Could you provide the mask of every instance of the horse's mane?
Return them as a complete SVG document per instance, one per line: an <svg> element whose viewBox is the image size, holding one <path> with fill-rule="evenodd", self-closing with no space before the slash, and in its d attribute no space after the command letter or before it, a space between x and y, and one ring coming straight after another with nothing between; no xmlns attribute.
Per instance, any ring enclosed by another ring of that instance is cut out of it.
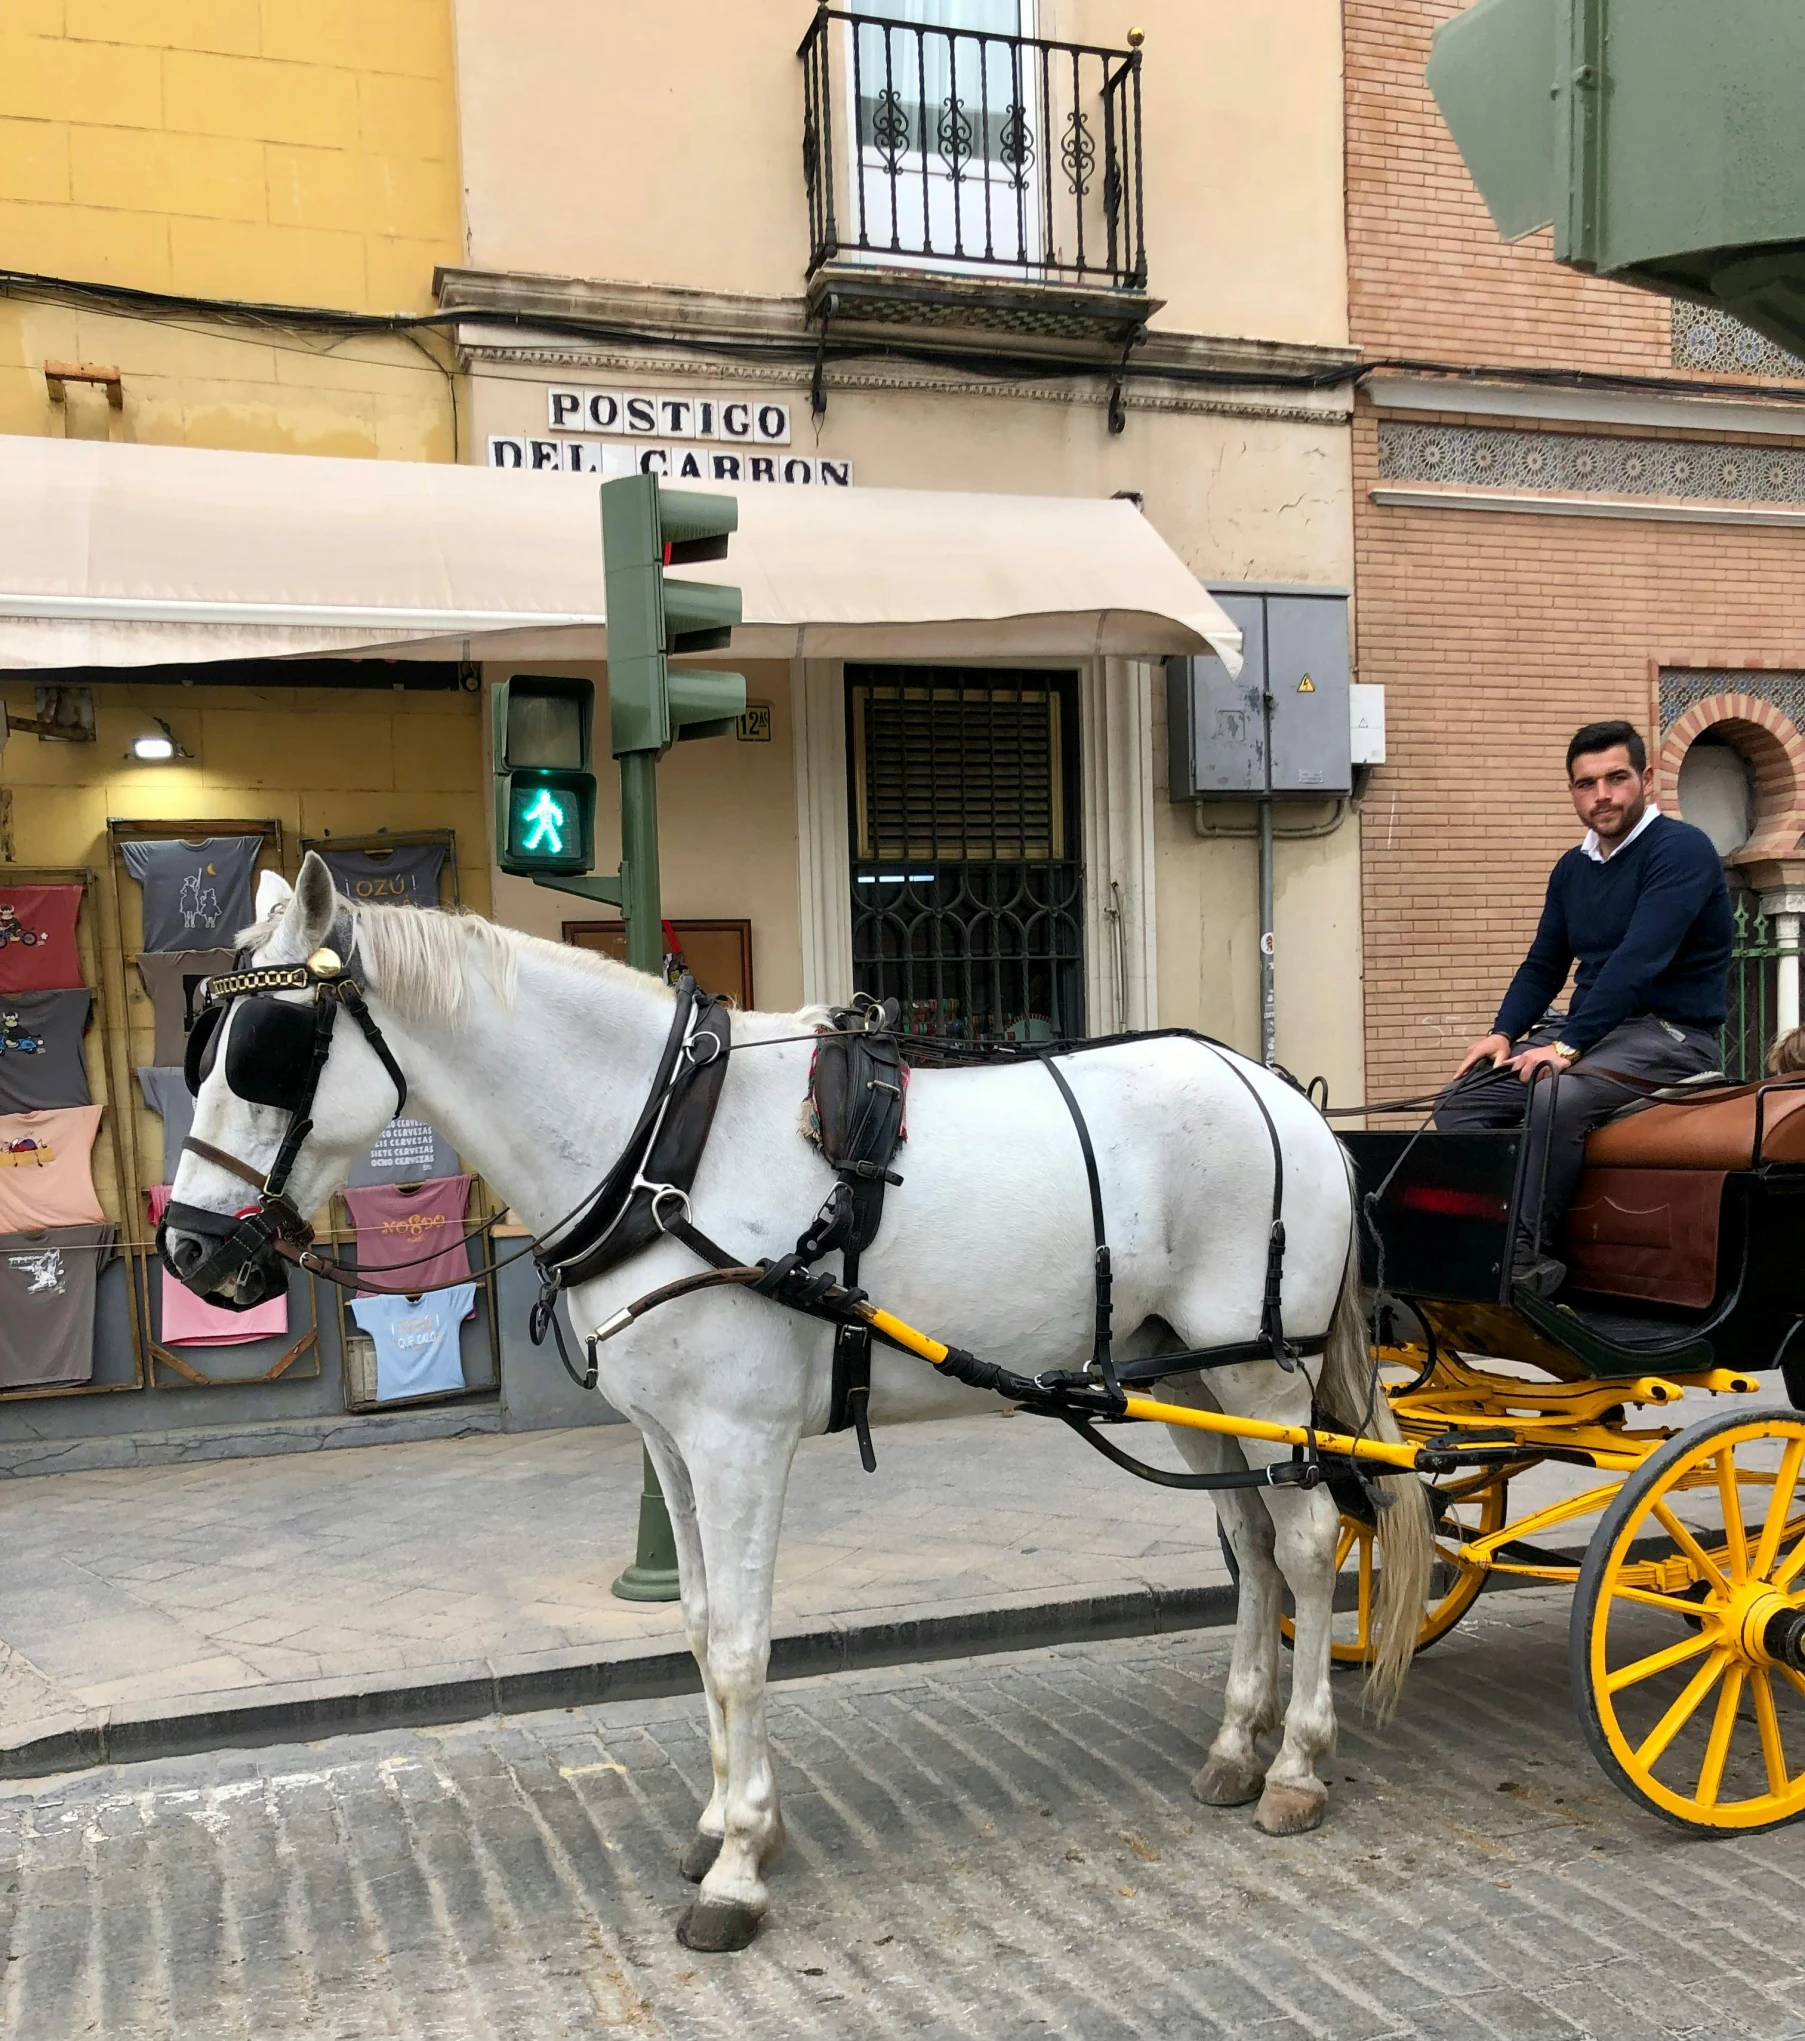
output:
<svg viewBox="0 0 1805 2041"><path fill-rule="evenodd" d="M591 981L610 978L646 989L645 976L603 955L567 944L558 944L494 922L474 912L348 901L338 903L354 922L357 949L373 987L404 1016L427 1022L456 1022L468 1008L474 966L506 1009L514 1005L520 960L526 954L562 973ZM239 935L240 945L257 949L271 937L280 919L280 911Z"/></svg>

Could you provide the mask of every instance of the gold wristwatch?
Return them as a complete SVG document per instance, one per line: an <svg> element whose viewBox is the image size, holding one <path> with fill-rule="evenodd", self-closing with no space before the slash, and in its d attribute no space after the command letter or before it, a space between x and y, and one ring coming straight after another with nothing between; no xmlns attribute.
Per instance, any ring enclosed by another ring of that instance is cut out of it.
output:
<svg viewBox="0 0 1805 2041"><path fill-rule="evenodd" d="M1578 1060L1582 1052L1563 1041L1558 1040L1549 1045L1571 1065Z"/></svg>

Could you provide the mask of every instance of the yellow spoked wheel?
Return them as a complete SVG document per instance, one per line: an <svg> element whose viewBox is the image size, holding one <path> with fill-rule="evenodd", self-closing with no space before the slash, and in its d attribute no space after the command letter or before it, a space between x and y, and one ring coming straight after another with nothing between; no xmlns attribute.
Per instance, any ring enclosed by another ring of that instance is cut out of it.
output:
<svg viewBox="0 0 1805 2041"><path fill-rule="evenodd" d="M1436 1523L1436 1561L1416 1649L1419 1653L1449 1633L1467 1612L1484 1585L1485 1569L1464 1557L1464 1546L1470 1539L1500 1530L1506 1520L1507 1474L1487 1471L1438 1483L1424 1483ZM1372 1526L1345 1513L1340 1521L1337 1555L1338 1577L1331 1646L1332 1663L1344 1666L1362 1666L1370 1662L1375 1648L1374 1625L1380 1556ZM1280 1632L1287 1647L1293 1646L1295 1633L1287 1596ZM1231 1577L1239 1579L1238 1564L1225 1534L1220 1542Z"/></svg>
<svg viewBox="0 0 1805 2041"><path fill-rule="evenodd" d="M1777 1409L1725 1412L1676 1435L1627 1479L1592 1540L1576 1591L1570 1645L1574 1698L1595 1756L1620 1788L1684 1829L1759 1833L1805 1814L1805 1496L1805 1412Z"/></svg>
<svg viewBox="0 0 1805 2041"><path fill-rule="evenodd" d="M1424 1483L1436 1525L1436 1560L1416 1648L1419 1653L1449 1633L1469 1610L1484 1585L1485 1569L1464 1557L1464 1546L1470 1539L1497 1531L1506 1522L1507 1478L1485 1471L1442 1483ZM1373 1528L1358 1518L1342 1515L1337 1553L1338 1583L1331 1649L1332 1663L1351 1666L1370 1663L1375 1649L1374 1622L1380 1553ZM1293 1642L1293 1624L1288 1614L1280 1620L1286 1644ZM1350 1598L1345 1583L1350 1576L1354 1587Z"/></svg>

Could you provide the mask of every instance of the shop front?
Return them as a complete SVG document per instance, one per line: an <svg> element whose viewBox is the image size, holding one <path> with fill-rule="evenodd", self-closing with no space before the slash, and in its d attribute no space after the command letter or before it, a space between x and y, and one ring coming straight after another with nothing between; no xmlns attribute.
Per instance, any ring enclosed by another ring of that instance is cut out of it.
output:
<svg viewBox="0 0 1805 2041"><path fill-rule="evenodd" d="M210 1311L168 1282L154 1255L154 1225L187 1127L182 1055L196 989L256 914L262 880L318 848L353 900L477 909L552 939L614 949L619 926L586 901L493 870L486 687L519 671L607 675L594 471L555 476L15 439L0 459L0 514L10 566L0 591L0 679L9 736L0 764L0 1466L103 1464L217 1441L217 1450L603 1418L527 1340L528 1265L485 1277L486 1241L518 1246L496 1195L422 1122L394 1123L316 1224L340 1260L368 1270L406 1260L422 1274L418 1298L358 1298L297 1272L286 1298L243 1318ZM751 704L735 738L675 747L660 769L667 915L693 969L743 1002L782 1008L867 986L900 999L909 1026L1025 1040L1149 1023L1159 1016L1151 774L1157 667L1165 655L1238 654L1235 628L1131 503L885 490L817 483L741 484L741 531L715 575L744 589L746 624L733 646ZM605 805L597 834L606 866L615 825Z"/></svg>

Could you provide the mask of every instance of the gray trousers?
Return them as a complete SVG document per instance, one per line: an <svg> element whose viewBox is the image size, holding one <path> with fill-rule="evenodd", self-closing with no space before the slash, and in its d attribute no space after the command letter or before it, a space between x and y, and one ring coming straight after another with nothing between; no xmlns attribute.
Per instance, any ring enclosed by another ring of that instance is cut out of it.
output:
<svg viewBox="0 0 1805 2041"><path fill-rule="evenodd" d="M1519 1262L1540 1253L1561 1254L1560 1225L1579 1185L1586 1135L1618 1109L1641 1095L1640 1087L1615 1082L1608 1072L1654 1084L1673 1083L1720 1066L1718 1031L1678 1025L1647 1015L1624 1022L1590 1049L1557 1082L1543 1076L1532 1088L1507 1069L1473 1073L1434 1115L1440 1130L1502 1129L1529 1123L1524 1195L1513 1252ZM1515 1044L1518 1051L1559 1040L1559 1026L1542 1026Z"/></svg>

